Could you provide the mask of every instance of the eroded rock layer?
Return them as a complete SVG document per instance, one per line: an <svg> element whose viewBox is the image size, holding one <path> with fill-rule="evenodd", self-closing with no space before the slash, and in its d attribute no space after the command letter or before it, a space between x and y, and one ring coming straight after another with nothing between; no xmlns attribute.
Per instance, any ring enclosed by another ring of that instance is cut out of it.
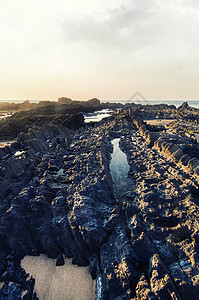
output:
<svg viewBox="0 0 199 300"><path fill-rule="evenodd" d="M188 155L187 167L192 159L198 160L196 156L191 157L188 152L190 146L197 150L197 142L190 136L178 135L172 138L166 133L165 128L150 127L137 117L137 107L116 112L109 118L93 126L86 126L75 131L59 125L48 125L32 128L18 136L17 141L9 147L0 149L0 166L1 170L0 185L1 200L0 205L1 226L0 231L0 271L2 286L0 292L0 299L37 299L34 289L34 278L28 278L28 274L21 268L20 261L25 255L37 255L44 253L50 258L57 258L57 266L64 263L63 257L72 258L73 265L88 266L92 278L96 280L96 299L199 299L199 266L198 233L199 224L198 215L198 175L197 168L184 168L179 162L183 155ZM130 168L129 175L132 184L129 190L116 200L110 169L111 154L113 150L111 139L120 137L120 147L127 157Z"/></svg>

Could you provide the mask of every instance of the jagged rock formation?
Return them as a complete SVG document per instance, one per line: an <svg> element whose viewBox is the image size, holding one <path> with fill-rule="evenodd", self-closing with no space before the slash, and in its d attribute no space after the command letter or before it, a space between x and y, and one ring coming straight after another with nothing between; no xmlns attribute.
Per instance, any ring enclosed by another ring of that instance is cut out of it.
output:
<svg viewBox="0 0 199 300"><path fill-rule="evenodd" d="M198 184L194 179L166 160L156 152L143 143L139 138L134 138L134 144L130 138L123 140L123 149L126 149L131 169L131 175L135 187L132 195L126 203L126 210L128 226L131 232L131 239L133 247L137 255L142 271L136 289L136 295L138 299L146 299L153 294L160 299L190 299L197 298L199 289L197 278L198 268L197 244L198 240L198 221L197 213L198 209L197 202Z"/></svg>
<svg viewBox="0 0 199 300"><path fill-rule="evenodd" d="M69 98L65 97L60 97L62 98L58 98L58 102L54 101L40 101L37 103L33 103L28 100L25 101L21 103L15 103L1 102L0 105L0 111L21 111L33 109L38 108L45 106L53 105L53 106L61 104L76 106L83 106L81 107L89 106L96 107L100 106L100 100L99 100L96 98L91 99L87 101L83 101L73 100Z"/></svg>
<svg viewBox="0 0 199 300"><path fill-rule="evenodd" d="M99 110L107 108L113 109L118 108L124 106L118 103L116 104L104 103L100 104L100 100L94 98L87 101L73 101L70 99L62 97L64 98L60 98L58 102L52 102L45 105L39 103L34 109L30 109L26 111L21 111L14 114L10 117L0 120L0 140L4 140L16 138L17 135L21 132L27 132L28 129L36 126L40 127L42 126L51 124L60 126L64 126L71 129L76 130L84 125L84 118L83 113L90 113Z"/></svg>
<svg viewBox="0 0 199 300"><path fill-rule="evenodd" d="M66 108L59 106L59 107L51 105L51 106L44 107L26 112L24 111L16 113L10 117L0 121L1 140L11 139L16 138L16 136L22 132L27 132L29 128L31 128L35 126L39 127L50 124L62 126L72 129L77 129L84 124L84 118L82 113L77 113L73 109L71 112Z"/></svg>
<svg viewBox="0 0 199 300"><path fill-rule="evenodd" d="M191 164L197 164L196 158L189 156L186 170L179 163L183 151L185 156L191 144L197 146L192 136L182 135L171 136L162 128L150 127L137 118L137 107L116 112L109 118L93 126L85 126L75 130L69 129L61 123L50 124L29 129L19 135L16 144L0 150L1 186L0 217L0 273L2 285L0 292L0 299L36 299L38 295L34 294L34 278L30 279L20 265L21 259L26 255L38 255L44 252L48 257L57 259L57 265L63 264L63 256L73 259L73 263L82 266L88 266L92 278L96 280L96 300L109 299L199 299L199 262L198 239L199 222L198 217L198 198L199 193L197 168L190 169ZM126 194L116 199L109 165L113 149L110 141L116 137L121 137L120 147L126 153L130 169L129 174L132 184Z"/></svg>
<svg viewBox="0 0 199 300"><path fill-rule="evenodd" d="M138 129L140 135L146 140L147 144L157 150L162 154L179 165L181 167L189 172L193 172L197 177L199 174L199 147L195 137L195 135L186 132L181 131L176 134L168 132L161 132L157 133L149 130L145 122L141 121L133 120Z"/></svg>

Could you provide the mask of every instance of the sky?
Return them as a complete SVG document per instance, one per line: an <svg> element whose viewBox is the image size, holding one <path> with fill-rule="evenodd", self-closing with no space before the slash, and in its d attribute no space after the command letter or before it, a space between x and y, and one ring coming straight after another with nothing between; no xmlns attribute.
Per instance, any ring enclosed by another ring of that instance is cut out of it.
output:
<svg viewBox="0 0 199 300"><path fill-rule="evenodd" d="M127 100L138 90L148 100L170 99L199 100L199 0L83 0L0 0L0 100L26 99L55 100L63 96L75 99L85 100L96 97L102 100L114 99Z"/></svg>

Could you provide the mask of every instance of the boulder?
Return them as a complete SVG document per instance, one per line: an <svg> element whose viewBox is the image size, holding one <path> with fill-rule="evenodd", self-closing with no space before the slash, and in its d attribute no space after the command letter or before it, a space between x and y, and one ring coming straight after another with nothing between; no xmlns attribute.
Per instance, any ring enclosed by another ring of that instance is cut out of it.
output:
<svg viewBox="0 0 199 300"><path fill-rule="evenodd" d="M62 98L58 98L58 103L63 104L67 104L68 105L72 103L72 99L65 97L60 97Z"/></svg>
<svg viewBox="0 0 199 300"><path fill-rule="evenodd" d="M99 107L100 105L100 100L96 98L91 98L93 99L88 100L86 103L90 106L94 108L95 107Z"/></svg>

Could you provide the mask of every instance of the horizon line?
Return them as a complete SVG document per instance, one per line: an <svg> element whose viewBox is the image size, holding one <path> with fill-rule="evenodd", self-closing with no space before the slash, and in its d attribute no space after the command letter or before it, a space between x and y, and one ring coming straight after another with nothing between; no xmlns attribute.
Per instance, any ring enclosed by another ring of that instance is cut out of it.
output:
<svg viewBox="0 0 199 300"><path fill-rule="evenodd" d="M141 101L139 102L152 101L185 101L183 102L192 101L199 101L199 97L198 99L174 99L170 98L164 99L165 98L160 99L154 98L156 99L148 99L144 100L140 99L131 100L127 99L103 99L95 98L101 101L115 101L128 102ZM0 99L0 102L4 102L19 101L43 101L58 102L58 99ZM89 98L91 99L70 99L73 101L87 101L92 99L94 98Z"/></svg>

